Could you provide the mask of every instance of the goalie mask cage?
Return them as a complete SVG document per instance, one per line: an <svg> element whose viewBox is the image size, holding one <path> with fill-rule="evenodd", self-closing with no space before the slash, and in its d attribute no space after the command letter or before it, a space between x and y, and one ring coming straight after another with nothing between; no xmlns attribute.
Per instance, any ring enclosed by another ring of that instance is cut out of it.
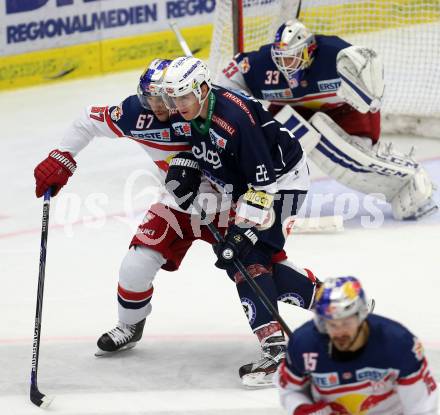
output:
<svg viewBox="0 0 440 415"><path fill-rule="evenodd" d="M385 91L382 108L383 129L384 133L409 133L440 138L440 0L301 0L299 19L316 34L337 35L356 45L371 47L379 53L384 63ZM217 0L210 57L210 67L215 77L236 52L256 50L262 45L273 42L276 29L285 21L296 17L299 4L298 0Z"/></svg>

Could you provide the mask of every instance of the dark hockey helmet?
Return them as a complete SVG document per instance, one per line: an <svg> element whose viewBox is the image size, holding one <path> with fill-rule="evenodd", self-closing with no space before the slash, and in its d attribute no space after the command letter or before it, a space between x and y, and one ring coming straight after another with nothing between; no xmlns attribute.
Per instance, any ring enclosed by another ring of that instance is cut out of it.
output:
<svg viewBox="0 0 440 415"><path fill-rule="evenodd" d="M147 109L151 109L148 101L148 97L162 97L162 81L165 74L166 70L172 61L165 59L154 59L148 66L140 77L140 81L138 85L137 92L138 97L140 102L143 107Z"/></svg>
<svg viewBox="0 0 440 415"><path fill-rule="evenodd" d="M342 277L332 278L326 279L317 292L314 305L315 319L315 324L320 332L326 332L325 325L325 320L341 319L358 314L359 322L362 322L366 318L369 312L368 302L364 291L359 280L351 276L344 276Z"/></svg>
<svg viewBox="0 0 440 415"><path fill-rule="evenodd" d="M314 52L317 46L315 37L311 31L302 23L296 20L289 20L280 26L276 33L275 40L271 48L271 52L272 58L276 66L285 77L291 88L297 87L304 71L312 62Z"/></svg>

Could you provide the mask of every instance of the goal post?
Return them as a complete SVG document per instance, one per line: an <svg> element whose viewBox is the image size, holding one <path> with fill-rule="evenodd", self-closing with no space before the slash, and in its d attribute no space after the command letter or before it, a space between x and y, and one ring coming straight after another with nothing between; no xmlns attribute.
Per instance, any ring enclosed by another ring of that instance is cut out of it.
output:
<svg viewBox="0 0 440 415"><path fill-rule="evenodd" d="M440 1L436 0L302 0L299 17L314 33L340 36L352 44L371 47L379 53L384 63L385 91L382 109L383 131L389 133L398 132L440 137ZM282 22L296 17L299 6L299 0L217 0L213 36L211 46L210 65L215 77L238 49L234 49L234 38L236 44L241 44L244 51L256 50L262 45L272 42L276 31ZM240 20L231 16L241 14L242 27L234 33L234 28Z"/></svg>

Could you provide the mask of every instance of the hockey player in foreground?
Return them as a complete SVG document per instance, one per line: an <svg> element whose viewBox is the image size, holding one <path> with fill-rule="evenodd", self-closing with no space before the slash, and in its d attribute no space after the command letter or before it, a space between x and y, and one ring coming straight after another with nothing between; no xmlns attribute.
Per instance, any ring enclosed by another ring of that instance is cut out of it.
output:
<svg viewBox="0 0 440 415"><path fill-rule="evenodd" d="M282 405L289 415L355 415L359 414L414 415L436 415L438 408L438 387L429 369L422 345L418 339L402 325L384 317L369 313L364 291L359 281L353 277L340 277L326 280L318 291L314 308L315 318L294 331L289 340L286 359L281 365L274 380L278 387Z"/></svg>
<svg viewBox="0 0 440 415"><path fill-rule="evenodd" d="M418 219L438 209L432 198L433 186L425 170L413 159L412 154L402 155L393 150L391 146L378 142L380 135L380 109L384 86L382 62L374 50L365 47L353 46L336 36L315 35L299 21L287 21L278 29L274 44L263 45L258 51L238 54L222 71L218 83L227 88L244 90L256 98L269 101L271 112L277 113L276 118L292 131L301 142L308 156L322 171L341 183L360 192L383 194L387 202L391 204L393 216L397 219Z"/></svg>
<svg viewBox="0 0 440 415"><path fill-rule="evenodd" d="M76 170L75 156L97 136L116 138L127 137L138 142L158 167L157 174L162 185L171 159L182 150L190 151L188 140L191 134L191 124L185 121L170 126L169 113L161 98L161 78L170 61L156 58L148 67L141 77L137 95L129 96L119 106L88 107L66 132L58 149L51 151L48 157L35 168L36 196L40 197L51 186L55 196ZM214 238L198 216L190 213L191 202L176 204L173 197L162 186L157 202L149 208L120 266L117 298L119 321L116 327L99 337L97 356L132 348L141 339L146 318L151 312L151 300L153 293L153 280L160 269L171 271L177 270L193 240L200 239L213 244ZM295 267L287 261L285 253L281 251L271 258L278 299L308 309L313 301L316 282L312 272ZM255 380L251 377L248 382L253 386L263 386L268 383L283 354L277 352L275 356L268 354L253 369L258 372ZM205 179L201 180L197 173L195 189L201 197L218 194ZM229 209L216 215L217 207L217 203L210 211L222 233L228 225ZM253 305L246 303L251 316Z"/></svg>
<svg viewBox="0 0 440 415"><path fill-rule="evenodd" d="M174 60L166 72L163 87L169 108L177 110L179 114L172 114L170 119L173 126L190 120L192 154L180 153L173 160L166 180L178 194L179 198L194 191L193 183L197 174L205 176L221 193L229 196L237 205L235 221L229 225L224 243L215 244L214 250L217 256L216 267L225 270L230 278L235 281L242 304L246 307L250 325L260 340L264 358L258 362L245 365L239 371L244 382L252 385L264 382L267 374L272 373L284 355L285 341L280 325L266 309L261 301L233 264L235 258L240 260L271 301L277 308L277 292L276 279L282 276L286 282L296 279L294 275L289 276L287 269L275 276L271 263L273 255L282 250L284 245L283 222L287 218L295 215L303 202L309 186L309 178L306 157L299 142L293 138L292 134L272 117L257 100L212 85L209 71L205 63L193 57L182 57Z"/></svg>

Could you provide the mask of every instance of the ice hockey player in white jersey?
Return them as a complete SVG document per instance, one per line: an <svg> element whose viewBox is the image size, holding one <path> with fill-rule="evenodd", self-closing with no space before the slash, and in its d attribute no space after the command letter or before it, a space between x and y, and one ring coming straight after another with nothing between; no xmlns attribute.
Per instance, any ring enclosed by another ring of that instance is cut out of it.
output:
<svg viewBox="0 0 440 415"><path fill-rule="evenodd" d="M287 355L280 367L274 380L278 388L282 405L290 415L438 415L438 387L430 371L421 342L406 328L393 320L370 313L364 291L358 279L350 276L326 279L318 291L314 308L315 318L294 331L289 339Z"/></svg>
<svg viewBox="0 0 440 415"><path fill-rule="evenodd" d="M39 198L50 186L53 196L57 194L76 170L75 156L90 143L96 135L115 139L128 138L137 142L157 166L157 174L163 186L167 171L173 171L175 167L169 163L177 154L191 149L188 141L191 135L191 123L185 121L174 123L172 128L169 119L170 115L161 97L162 76L171 61L156 58L147 68L140 78L137 95L129 96L116 106L90 106L72 124L62 139L59 148L51 151L48 157L35 168L36 194ZM139 227L121 264L117 293L119 321L116 327L99 337L97 356L133 347L141 338L146 318L151 312L151 301L153 294L153 280L160 269L176 271L194 240L199 239L212 244L216 241L203 222L199 222L189 211L190 203L176 204L173 197L162 187L156 203L148 208L143 222ZM311 306L315 295L316 279L311 271L294 266L288 261L285 253L281 250L272 257L274 276L279 301L289 302L307 309ZM187 169L186 173L189 187L188 191L200 192L200 197L219 195L212 186L196 172ZM212 212L213 221L223 234L229 224L229 206L219 213L216 205Z"/></svg>
<svg viewBox="0 0 440 415"><path fill-rule="evenodd" d="M271 102L270 111L277 113L276 118L294 133L295 137L300 140L310 159L326 174L345 185L361 192L383 194L387 202L391 204L393 216L397 219L418 219L438 209L432 198L433 186L426 172L412 156L400 154L389 145L379 142L380 132L380 107L384 91L383 66L380 57L370 48L351 45L337 36L314 35L305 25L295 19L282 25L277 32L274 43L262 46L259 50L236 55L223 70L217 81L222 87L245 90L256 98Z"/></svg>

